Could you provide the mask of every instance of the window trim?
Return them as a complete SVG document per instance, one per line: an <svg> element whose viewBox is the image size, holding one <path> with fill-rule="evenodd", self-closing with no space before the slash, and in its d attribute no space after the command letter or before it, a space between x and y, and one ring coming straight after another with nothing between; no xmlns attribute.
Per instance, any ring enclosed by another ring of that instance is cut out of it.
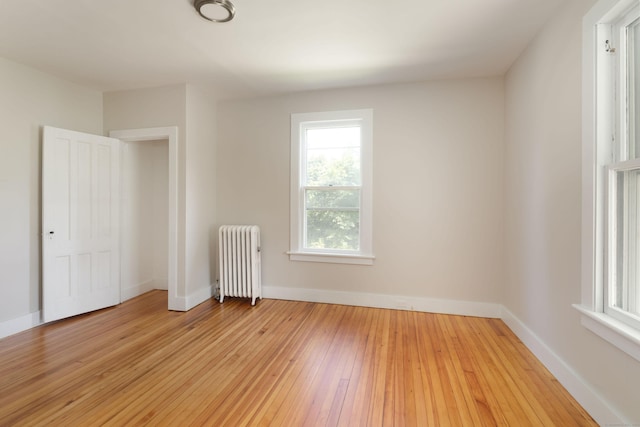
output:
<svg viewBox="0 0 640 427"><path fill-rule="evenodd" d="M291 114L291 134L290 219L290 249L288 253L290 261L301 261L367 265L372 265L375 258L373 254L372 229L372 191L373 145L372 141L373 115L373 109L360 109L358 110L349 110ZM304 194L305 188L301 184L303 170L302 159L303 153L301 149L301 132L305 124L312 124L316 122L331 122L329 121L361 122L361 181L360 192L360 251L319 250L306 250L303 245L304 233Z"/></svg>
<svg viewBox="0 0 640 427"><path fill-rule="evenodd" d="M582 122L582 234L581 303L573 305L581 314L581 323L586 328L636 359L640 362L640 330L634 328L605 313L605 262L607 254L605 236L607 200L606 165L612 164L615 157L610 142L618 130L614 115L618 107L613 89L608 83L613 72L612 57L602 49L597 49L607 40L615 40L612 27L638 0L599 0L583 18L583 29L582 68L583 72L582 93L583 97Z"/></svg>

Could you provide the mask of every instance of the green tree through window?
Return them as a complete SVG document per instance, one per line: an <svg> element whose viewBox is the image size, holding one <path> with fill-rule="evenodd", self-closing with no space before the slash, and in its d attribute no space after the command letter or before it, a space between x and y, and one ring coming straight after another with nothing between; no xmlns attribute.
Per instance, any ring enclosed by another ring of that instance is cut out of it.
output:
<svg viewBox="0 0 640 427"><path fill-rule="evenodd" d="M348 128L320 129L309 131L308 137L310 142L307 157L305 198L306 246L313 249L359 250L360 208L360 128Z"/></svg>

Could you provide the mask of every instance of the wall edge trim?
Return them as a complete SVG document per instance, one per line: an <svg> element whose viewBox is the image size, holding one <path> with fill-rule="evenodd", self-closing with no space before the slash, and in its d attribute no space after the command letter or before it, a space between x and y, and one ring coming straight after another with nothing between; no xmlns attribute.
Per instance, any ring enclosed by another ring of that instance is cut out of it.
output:
<svg viewBox="0 0 640 427"><path fill-rule="evenodd" d="M631 425L609 403L609 402L600 395L597 390L590 385L563 359L558 355L538 336L523 322L504 306L502 306L501 318L510 329L555 377L577 401L594 419L599 425Z"/></svg>
<svg viewBox="0 0 640 427"><path fill-rule="evenodd" d="M211 299L214 295L214 287L210 285L199 289L192 293L188 296L183 299L184 309L178 311L188 311L207 300Z"/></svg>
<svg viewBox="0 0 640 427"><path fill-rule="evenodd" d="M0 322L0 339L22 332L41 325L42 323L40 310L20 317Z"/></svg>
<svg viewBox="0 0 640 427"><path fill-rule="evenodd" d="M302 288L297 288L270 286L262 286L262 297L269 299L277 299L336 304L367 307L437 313L490 318L500 318L501 308L499 304L492 303L406 296L357 292L351 292Z"/></svg>

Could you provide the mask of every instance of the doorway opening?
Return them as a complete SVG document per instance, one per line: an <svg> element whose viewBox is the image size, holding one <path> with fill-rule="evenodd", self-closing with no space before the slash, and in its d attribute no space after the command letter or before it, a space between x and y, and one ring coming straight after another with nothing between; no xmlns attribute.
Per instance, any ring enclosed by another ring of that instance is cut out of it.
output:
<svg viewBox="0 0 640 427"><path fill-rule="evenodd" d="M184 311L182 299L178 298L177 279L177 244L178 240L177 213L178 202L177 187L177 171L178 135L177 127L168 127L112 131L108 135L124 142L122 163L121 244L121 301L126 300L152 289L168 289L168 309Z"/></svg>
<svg viewBox="0 0 640 427"><path fill-rule="evenodd" d="M122 302L152 290L168 290L168 140L157 140L155 141L134 141L124 142L122 147L121 168L121 217L120 221L121 233L120 245L121 267L120 281Z"/></svg>

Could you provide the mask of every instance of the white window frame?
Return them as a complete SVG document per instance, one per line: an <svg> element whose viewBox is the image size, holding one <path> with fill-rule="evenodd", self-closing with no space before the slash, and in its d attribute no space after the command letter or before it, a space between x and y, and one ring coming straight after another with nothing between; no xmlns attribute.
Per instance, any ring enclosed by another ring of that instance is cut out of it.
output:
<svg viewBox="0 0 640 427"><path fill-rule="evenodd" d="M620 56L612 54L611 49L621 49L615 29L621 18L638 5L637 0L599 0L583 19L583 61L582 164L582 277L581 284L582 302L573 306L580 312L583 326L640 361L640 329L633 326L633 322L624 322L608 308L608 281L610 276L607 269L608 258L612 254L607 249L607 233L611 233L611 222L606 217L611 210L611 198L607 196L612 187L610 177L616 169L623 170L633 166L627 162L619 162L621 152L617 148L624 149L625 141L616 141L625 131L626 121L617 119L622 109L619 93L621 76L615 74L616 64Z"/></svg>
<svg viewBox="0 0 640 427"><path fill-rule="evenodd" d="M372 229L373 214L372 209L373 109L368 109L291 114L291 177L290 200L290 249L288 253L291 261L301 261L372 265L375 258L373 254ZM359 251L320 250L304 249L305 206L304 189L302 181L304 172L304 162L306 150L303 134L305 129L313 127L320 123L325 125L334 121L337 127L340 123L359 123L361 127L361 156L360 216L359 232L360 233Z"/></svg>

